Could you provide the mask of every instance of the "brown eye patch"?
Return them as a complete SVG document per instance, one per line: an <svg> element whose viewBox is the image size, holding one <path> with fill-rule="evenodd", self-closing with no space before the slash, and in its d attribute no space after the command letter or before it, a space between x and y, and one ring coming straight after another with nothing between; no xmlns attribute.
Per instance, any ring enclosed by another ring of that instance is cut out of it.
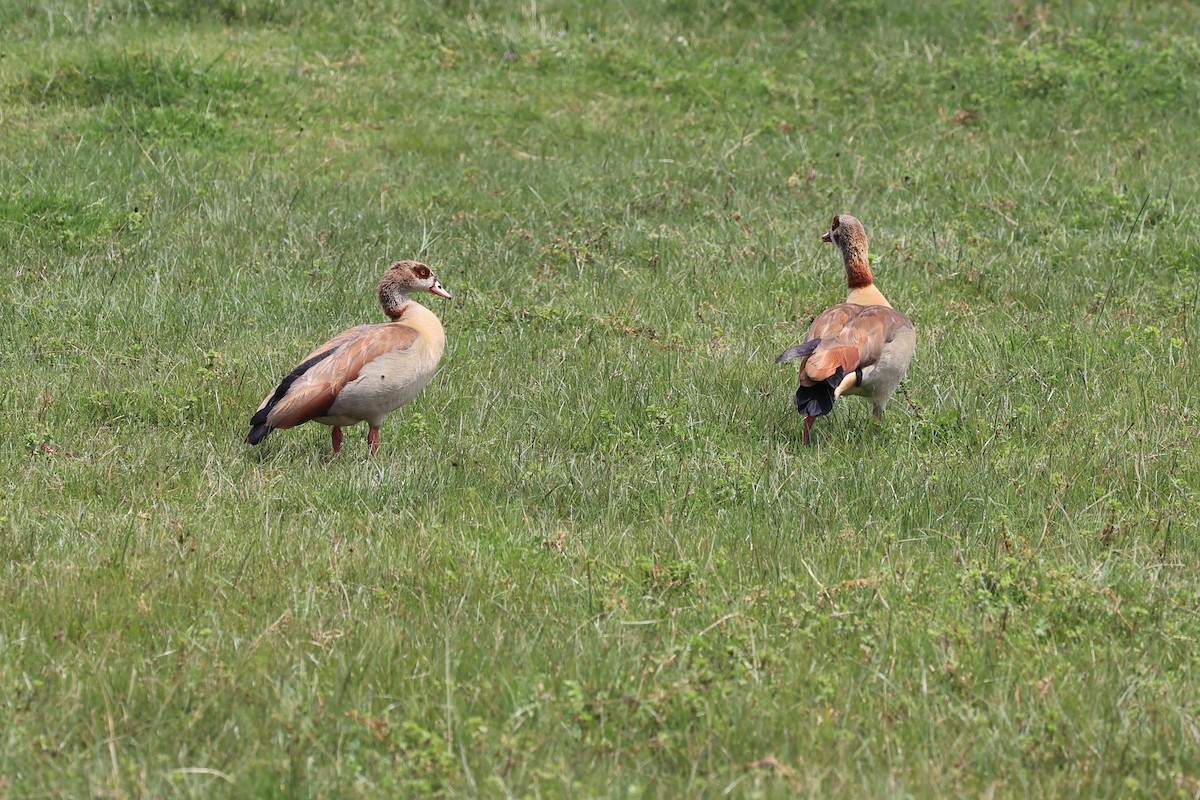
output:
<svg viewBox="0 0 1200 800"><path fill-rule="evenodd" d="M833 217L831 228L832 230L836 230L840 224L840 220L838 215Z"/></svg>
<svg viewBox="0 0 1200 800"><path fill-rule="evenodd" d="M413 270L414 274L419 278L424 279L430 277L431 273L430 269L424 265L417 265Z"/></svg>

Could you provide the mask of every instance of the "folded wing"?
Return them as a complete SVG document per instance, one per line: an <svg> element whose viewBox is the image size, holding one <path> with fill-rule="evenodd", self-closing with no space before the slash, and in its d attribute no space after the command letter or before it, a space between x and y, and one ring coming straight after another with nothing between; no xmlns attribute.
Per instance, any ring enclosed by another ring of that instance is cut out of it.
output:
<svg viewBox="0 0 1200 800"><path fill-rule="evenodd" d="M418 338L418 332L409 326L392 323L357 326L343 332L309 354L293 371L289 373L263 402L251 420L252 429L247 441L254 445L275 428L290 428L323 416L330 408L344 387L358 378L365 366L386 353L409 349Z"/></svg>

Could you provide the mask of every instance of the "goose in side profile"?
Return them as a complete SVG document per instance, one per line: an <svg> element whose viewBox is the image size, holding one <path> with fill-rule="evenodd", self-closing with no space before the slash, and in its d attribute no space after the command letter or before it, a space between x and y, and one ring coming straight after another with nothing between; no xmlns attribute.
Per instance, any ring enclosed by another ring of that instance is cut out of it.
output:
<svg viewBox="0 0 1200 800"><path fill-rule="evenodd" d="M915 350L915 333L912 321L907 316L894 310L876 286L868 262L867 235L862 223L854 217L843 214L833 217L831 228L820 239L837 245L843 257L849 291L846 302L828 308L814 319L803 343L788 349L776 359L777 363L799 358L799 385L795 397L796 410L804 417L803 442L810 445L810 429L816 417L829 413L837 399L844 394L863 396L872 402L875 419L881 420L886 406L904 377Z"/></svg>
<svg viewBox="0 0 1200 800"><path fill-rule="evenodd" d="M345 330L312 352L269 393L250 420L251 430L245 442L256 446L274 429L293 427L312 420L332 427L332 449L338 454L343 440L342 427L366 421L369 427L367 442L372 455L379 449L381 423L390 412L410 401L427 385L437 368L445 346L445 334L437 315L408 297L409 293L424 292L451 298L427 265L413 261L398 261L383 274L378 291L379 301L390 322L361 325Z"/></svg>

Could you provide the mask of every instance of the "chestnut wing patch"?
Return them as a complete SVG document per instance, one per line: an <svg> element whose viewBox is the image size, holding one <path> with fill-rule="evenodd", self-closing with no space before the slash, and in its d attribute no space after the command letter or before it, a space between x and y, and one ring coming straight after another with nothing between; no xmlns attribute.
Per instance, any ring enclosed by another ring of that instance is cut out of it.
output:
<svg viewBox="0 0 1200 800"><path fill-rule="evenodd" d="M839 382L843 376L872 365L880 358L884 347L900 328L912 328L912 323L905 315L883 306L867 306L845 303L830 307L815 319L804 344L788 349L778 360L801 357L805 359L800 366L802 383Z"/></svg>

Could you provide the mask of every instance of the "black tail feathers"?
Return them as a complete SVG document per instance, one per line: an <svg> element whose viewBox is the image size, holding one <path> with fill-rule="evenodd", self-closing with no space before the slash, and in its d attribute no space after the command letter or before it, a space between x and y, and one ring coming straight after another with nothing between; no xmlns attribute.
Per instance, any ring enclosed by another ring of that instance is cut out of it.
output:
<svg viewBox="0 0 1200 800"><path fill-rule="evenodd" d="M257 423L251 430L246 440L246 444L256 445L262 441L274 429L264 423Z"/></svg>
<svg viewBox="0 0 1200 800"><path fill-rule="evenodd" d="M811 386L799 386L795 396L795 403L798 411L801 415L815 417L827 414L832 410L835 399L835 389L841 382L843 378L843 369L839 366L831 376L824 381Z"/></svg>

